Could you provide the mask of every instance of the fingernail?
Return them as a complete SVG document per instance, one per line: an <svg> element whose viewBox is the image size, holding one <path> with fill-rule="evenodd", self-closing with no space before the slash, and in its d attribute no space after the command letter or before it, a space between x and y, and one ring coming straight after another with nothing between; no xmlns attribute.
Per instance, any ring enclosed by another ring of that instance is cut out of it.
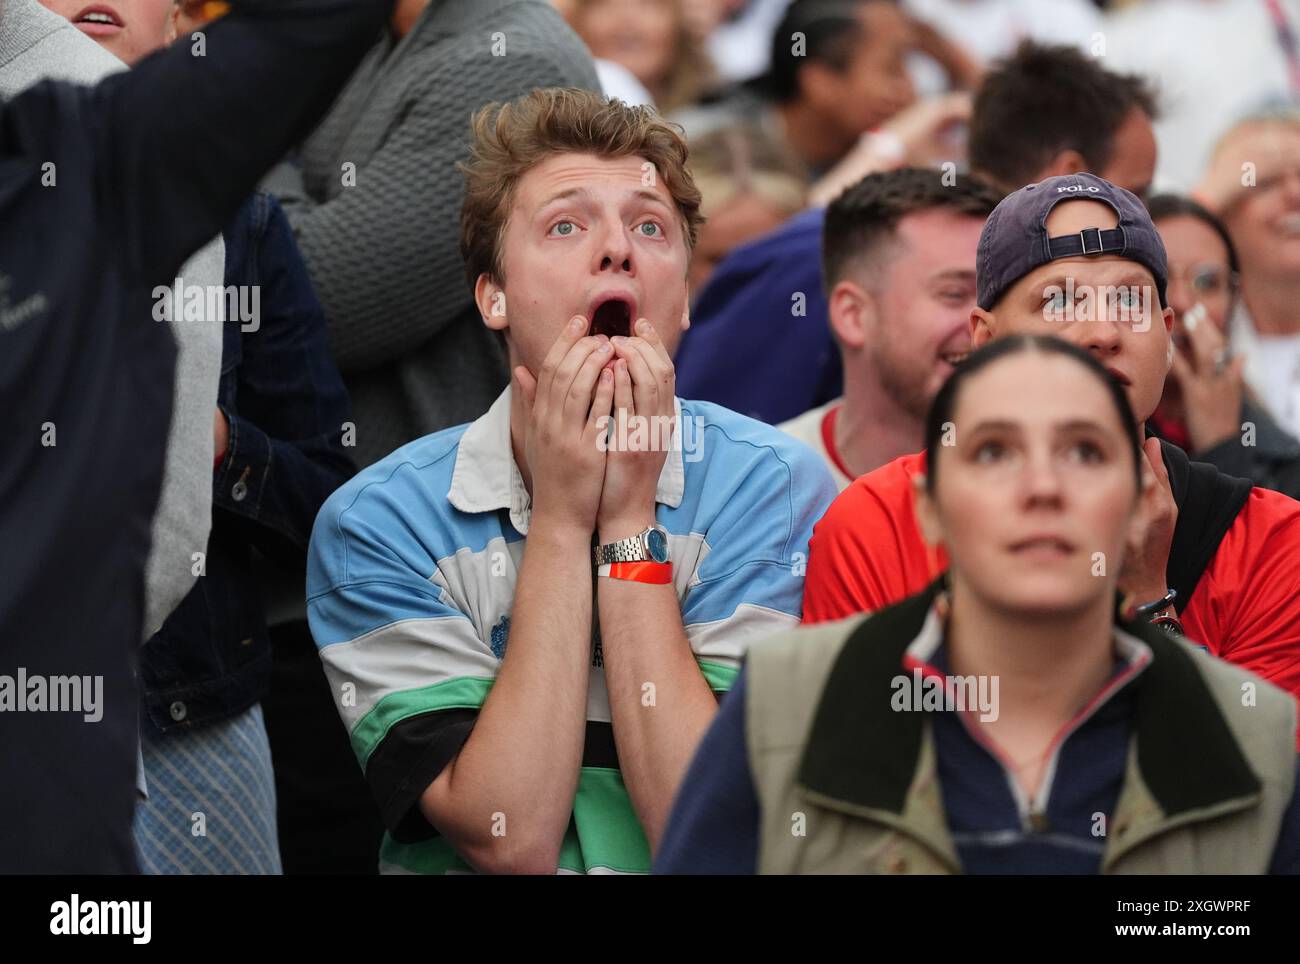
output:
<svg viewBox="0 0 1300 964"><path fill-rule="evenodd" d="M605 383L611 381L613 376L610 370L607 368L601 371L600 376L600 380Z"/></svg>
<svg viewBox="0 0 1300 964"><path fill-rule="evenodd" d="M585 319L580 316L575 316L570 323L570 328L574 331L581 330L585 325Z"/></svg>
<svg viewBox="0 0 1300 964"><path fill-rule="evenodd" d="M607 339L601 342L598 349L599 353L608 353L611 351L611 347Z"/></svg>
<svg viewBox="0 0 1300 964"><path fill-rule="evenodd" d="M652 328L646 319L642 319L637 322L636 329L639 334L648 334Z"/></svg>
<svg viewBox="0 0 1300 964"><path fill-rule="evenodd" d="M612 340L613 344L621 348L624 344L625 340L622 336L614 336Z"/></svg>

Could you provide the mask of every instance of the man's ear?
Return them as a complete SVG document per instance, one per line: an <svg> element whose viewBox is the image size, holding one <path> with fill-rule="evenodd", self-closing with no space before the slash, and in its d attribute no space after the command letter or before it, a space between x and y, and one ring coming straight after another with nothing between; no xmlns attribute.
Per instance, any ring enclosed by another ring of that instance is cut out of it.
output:
<svg viewBox="0 0 1300 964"><path fill-rule="evenodd" d="M493 330L504 331L508 326L508 317L505 291L486 273L478 275L474 291L475 301L485 325Z"/></svg>
<svg viewBox="0 0 1300 964"><path fill-rule="evenodd" d="M828 298L828 314L831 328L842 347L850 349L860 349L874 339L878 320L879 310L876 298L870 291L851 281L840 280L832 289Z"/></svg>
<svg viewBox="0 0 1300 964"><path fill-rule="evenodd" d="M684 332L689 330L691 324L690 315L690 310L689 297L684 304L681 320L681 330Z"/></svg>
<svg viewBox="0 0 1300 964"><path fill-rule="evenodd" d="M808 103L815 107L841 101L843 77L838 71L819 61L809 61L798 68L796 83L799 93Z"/></svg>
<svg viewBox="0 0 1300 964"><path fill-rule="evenodd" d="M972 308L970 319L971 331L971 347L973 351L989 343L995 337L996 329L996 319L994 314L979 307Z"/></svg>
<svg viewBox="0 0 1300 964"><path fill-rule="evenodd" d="M1038 175L1035 180L1040 181L1048 177L1081 173L1088 171L1088 165L1085 159L1078 151L1071 149L1065 149L1058 153L1044 168Z"/></svg>
<svg viewBox="0 0 1300 964"><path fill-rule="evenodd" d="M923 537L929 546L938 546L942 541L942 528L934 500L926 487L927 477L923 474L916 474L912 480L916 513Z"/></svg>

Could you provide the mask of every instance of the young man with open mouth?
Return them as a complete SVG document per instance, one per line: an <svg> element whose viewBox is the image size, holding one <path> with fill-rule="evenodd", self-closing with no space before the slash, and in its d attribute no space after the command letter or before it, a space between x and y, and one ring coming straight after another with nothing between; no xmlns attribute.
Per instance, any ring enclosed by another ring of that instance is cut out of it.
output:
<svg viewBox="0 0 1300 964"><path fill-rule="evenodd" d="M512 384L478 421L414 441L365 471L328 500L313 532L308 575L308 617L357 755L390 829L380 857L385 869L413 872L647 872L679 780L751 640L799 620L804 553L811 527L835 494L830 478L811 451L774 429L710 404L676 399L671 351L687 323L687 267L699 220L699 194L685 170L684 141L654 115L583 91L550 88L476 116L461 234L462 253L484 323L505 335L514 372ZM610 424L663 424L677 425L668 446L655 431L609 434Z"/></svg>

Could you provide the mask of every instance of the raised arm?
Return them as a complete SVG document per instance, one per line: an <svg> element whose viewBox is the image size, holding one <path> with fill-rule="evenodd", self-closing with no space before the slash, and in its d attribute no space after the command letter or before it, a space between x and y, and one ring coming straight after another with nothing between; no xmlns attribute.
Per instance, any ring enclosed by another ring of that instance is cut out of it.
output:
<svg viewBox="0 0 1300 964"><path fill-rule="evenodd" d="M578 317L565 329L542 364L536 383L524 367L516 370L513 401L525 411L524 446L533 488L533 513L515 596L508 647L496 680L465 747L421 796L421 810L469 863L482 870L516 872L554 872L572 811L584 746L587 694L591 657L592 591L590 540L604 473L605 457L596 442L599 415L609 410L614 390L612 378L600 378L600 368L611 355L596 337L581 337L587 320ZM504 834L498 830L497 813L505 819Z"/></svg>
<svg viewBox="0 0 1300 964"><path fill-rule="evenodd" d="M530 529L516 590L508 647L496 678L465 745L421 796L420 810L466 861L480 871L500 873L554 873L572 810L582 760L591 635L591 572L586 560L590 541L577 532L541 525Z"/></svg>
<svg viewBox="0 0 1300 964"><path fill-rule="evenodd" d="M703 557L680 605L673 584L649 585L612 578L599 578L597 596L613 728L625 784L653 852L657 851L677 788L718 707L713 693L728 690L746 646L757 637L798 623L808 540L812 525L835 493L828 473L805 446L733 441L721 427L706 427L698 444L713 455L701 490L718 508L701 516L707 519ZM598 537L607 544L631 537L655 521L655 491L666 453L650 451L610 451ZM617 350L628 366L616 375L615 406L623 411L666 416L674 411L672 362L652 326Z"/></svg>
<svg viewBox="0 0 1300 964"><path fill-rule="evenodd" d="M473 604L450 588L458 584L454 560L445 572L437 561L457 554L458 538L453 530L418 533L404 507L419 511L424 489L411 462L384 478L362 477L343 487L326 502L313 532L308 567L308 613L312 631L353 747L392 838L403 844L441 835L459 857L481 872L554 872L572 809L583 744L591 632L591 575L585 565L588 543L564 534L553 538L544 522L530 530L509 622L499 626L509 634L489 645L474 622Z"/></svg>
<svg viewBox="0 0 1300 964"><path fill-rule="evenodd" d="M145 280L167 277L194 251L223 228L264 173L316 125L378 32L394 0L234 0L232 13L206 30L202 44L185 40L143 61L133 71L113 76L81 94L84 116L97 157L98 201L105 218L119 226L126 269Z"/></svg>

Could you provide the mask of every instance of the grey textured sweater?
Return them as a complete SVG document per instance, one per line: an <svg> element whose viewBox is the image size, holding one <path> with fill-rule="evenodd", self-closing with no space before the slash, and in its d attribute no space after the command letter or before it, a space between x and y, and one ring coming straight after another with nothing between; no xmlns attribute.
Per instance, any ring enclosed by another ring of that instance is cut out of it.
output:
<svg viewBox="0 0 1300 964"><path fill-rule="evenodd" d="M178 347L173 406L162 490L152 529L152 545L146 568L144 639L150 638L194 584L192 553L206 551L211 519L214 441L213 426L222 351L222 327L217 323L169 322ZM126 69L124 64L59 16L48 11L35 0L0 0L0 97L10 97L41 80L54 79L89 85L116 71ZM224 285L224 243L219 236L193 256L180 271L186 285ZM175 279L162 278L156 284L170 286Z"/></svg>
<svg viewBox="0 0 1300 964"><path fill-rule="evenodd" d="M470 116L487 102L515 99L535 87L570 86L600 89L589 52L555 10L543 0L434 0L405 38L385 37L367 57L323 123L302 148L300 186L285 180L283 170L267 186L281 195L330 326L330 344L351 395L356 422L356 463L366 466L416 437L470 420L485 412L509 379L505 355L475 309L459 252L459 216L465 185L456 164L467 158Z"/></svg>

